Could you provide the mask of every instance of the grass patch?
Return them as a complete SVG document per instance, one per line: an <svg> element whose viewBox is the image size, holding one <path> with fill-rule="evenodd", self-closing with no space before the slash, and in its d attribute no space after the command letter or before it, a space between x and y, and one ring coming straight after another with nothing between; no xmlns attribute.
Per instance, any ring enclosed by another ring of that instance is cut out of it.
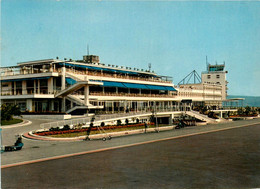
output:
<svg viewBox="0 0 260 189"><path fill-rule="evenodd" d="M20 119L17 119L13 118L13 119L8 121L6 120L1 120L1 126L10 125L20 123L24 121Z"/></svg>
<svg viewBox="0 0 260 189"><path fill-rule="evenodd" d="M86 134L86 132L80 132L78 133L70 133L60 134L54 135L50 135L47 137L63 138L78 137L87 135ZM106 133L118 132L123 131L127 131L139 129L144 129L144 126L139 126L137 127L120 128L114 129L105 130ZM101 133L98 131L91 131L90 135L93 135ZM156 126L152 125L150 126L147 127L149 128L153 128ZM160 125L160 127L163 126L167 126L165 125Z"/></svg>

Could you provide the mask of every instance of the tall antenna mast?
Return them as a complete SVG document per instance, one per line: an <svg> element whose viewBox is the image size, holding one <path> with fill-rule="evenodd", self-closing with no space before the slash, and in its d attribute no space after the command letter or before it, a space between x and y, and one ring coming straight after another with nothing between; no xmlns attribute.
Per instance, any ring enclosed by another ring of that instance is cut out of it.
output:
<svg viewBox="0 0 260 189"><path fill-rule="evenodd" d="M89 55L89 44L87 44L87 55Z"/></svg>
<svg viewBox="0 0 260 189"><path fill-rule="evenodd" d="M151 71L151 63L148 64L149 72Z"/></svg>
<svg viewBox="0 0 260 189"><path fill-rule="evenodd" d="M206 68L208 71L208 63L207 54L206 57Z"/></svg>

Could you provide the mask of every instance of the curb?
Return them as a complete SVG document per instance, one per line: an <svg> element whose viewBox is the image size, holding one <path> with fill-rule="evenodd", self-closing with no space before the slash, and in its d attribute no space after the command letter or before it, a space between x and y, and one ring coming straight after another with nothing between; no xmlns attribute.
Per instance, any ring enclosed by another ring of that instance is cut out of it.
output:
<svg viewBox="0 0 260 189"><path fill-rule="evenodd" d="M1 126L0 128L5 129L18 127L30 125L32 122L28 120L23 119L23 122L21 123L19 123L7 126Z"/></svg>
<svg viewBox="0 0 260 189"><path fill-rule="evenodd" d="M116 137L125 136L129 135L140 134L144 133L144 129L135 129L137 130L123 131L118 132L106 133L90 135L89 138L93 140L98 139L106 139L110 137ZM80 141L85 139L86 137L86 135L81 136L77 137L65 138L59 138L43 136L36 135L31 132L30 132L22 134L24 135L22 136L29 139L37 140L50 141ZM160 127L159 130L160 131L172 130L176 127L174 126L167 126L165 127ZM147 132L157 132L156 128L147 128Z"/></svg>

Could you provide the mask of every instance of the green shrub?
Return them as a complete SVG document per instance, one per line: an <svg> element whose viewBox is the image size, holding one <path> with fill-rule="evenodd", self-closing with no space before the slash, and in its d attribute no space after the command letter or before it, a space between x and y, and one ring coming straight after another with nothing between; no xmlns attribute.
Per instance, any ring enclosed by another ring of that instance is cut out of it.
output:
<svg viewBox="0 0 260 189"><path fill-rule="evenodd" d="M117 120L117 126L120 126L122 124L121 120Z"/></svg>
<svg viewBox="0 0 260 189"><path fill-rule="evenodd" d="M70 130L70 126L68 125L64 125L63 130Z"/></svg>
<svg viewBox="0 0 260 189"><path fill-rule="evenodd" d="M1 120L11 120L13 119L13 115L20 116L21 116L21 112L19 107L18 105L2 104L1 107Z"/></svg>

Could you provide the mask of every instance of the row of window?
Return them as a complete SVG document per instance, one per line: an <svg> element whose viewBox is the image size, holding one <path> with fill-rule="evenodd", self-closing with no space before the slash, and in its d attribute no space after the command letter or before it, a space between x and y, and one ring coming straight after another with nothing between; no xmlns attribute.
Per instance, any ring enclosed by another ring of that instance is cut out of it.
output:
<svg viewBox="0 0 260 189"><path fill-rule="evenodd" d="M207 75L207 79L211 79L211 75ZM220 77L220 75L216 75L216 78L219 79Z"/></svg>

